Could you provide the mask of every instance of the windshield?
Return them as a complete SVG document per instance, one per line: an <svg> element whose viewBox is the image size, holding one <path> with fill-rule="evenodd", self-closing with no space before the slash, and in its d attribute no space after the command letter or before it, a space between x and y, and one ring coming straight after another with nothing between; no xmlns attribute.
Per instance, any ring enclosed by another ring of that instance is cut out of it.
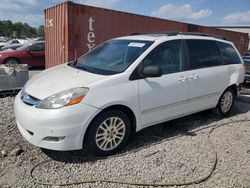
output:
<svg viewBox="0 0 250 188"><path fill-rule="evenodd" d="M70 65L84 70L98 74L109 75L120 73L124 71L153 43L152 41L127 40L111 40L101 45L90 52L84 56L80 57L77 61Z"/></svg>

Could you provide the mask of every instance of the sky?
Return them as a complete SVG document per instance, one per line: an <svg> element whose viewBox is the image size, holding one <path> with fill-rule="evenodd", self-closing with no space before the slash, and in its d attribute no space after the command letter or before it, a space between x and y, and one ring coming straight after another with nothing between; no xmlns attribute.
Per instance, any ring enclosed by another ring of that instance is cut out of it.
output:
<svg viewBox="0 0 250 188"><path fill-rule="evenodd" d="M149 16L196 24L210 26L250 26L250 0L73 0L73 2L83 4L116 10L132 13ZM62 2L64 0L0 0L0 20L10 20L17 23L18 21L25 22L34 27L44 24L44 9Z"/></svg>

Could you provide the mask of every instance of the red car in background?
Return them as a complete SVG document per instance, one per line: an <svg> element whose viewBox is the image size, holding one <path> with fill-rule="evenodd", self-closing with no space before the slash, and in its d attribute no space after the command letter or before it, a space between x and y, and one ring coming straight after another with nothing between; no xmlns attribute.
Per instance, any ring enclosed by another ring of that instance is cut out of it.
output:
<svg viewBox="0 0 250 188"><path fill-rule="evenodd" d="M15 50L5 51L1 51L0 54L0 64L6 64L10 65L19 64L28 64L30 68L31 67L45 67L45 43L44 41L40 41L38 42L34 42L26 44L25 45L20 47Z"/></svg>

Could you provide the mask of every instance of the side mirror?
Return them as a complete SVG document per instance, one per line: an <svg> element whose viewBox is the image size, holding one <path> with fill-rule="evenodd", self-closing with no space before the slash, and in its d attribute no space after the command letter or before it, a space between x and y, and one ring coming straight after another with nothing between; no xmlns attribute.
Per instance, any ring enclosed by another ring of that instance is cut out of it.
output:
<svg viewBox="0 0 250 188"><path fill-rule="evenodd" d="M149 65L151 66L147 66L143 68L143 72L141 73L143 73L143 77L145 78L150 77L158 77L162 76L162 72L160 67L159 66Z"/></svg>
<svg viewBox="0 0 250 188"><path fill-rule="evenodd" d="M31 53L31 49L29 48L27 49L26 50L27 53Z"/></svg>

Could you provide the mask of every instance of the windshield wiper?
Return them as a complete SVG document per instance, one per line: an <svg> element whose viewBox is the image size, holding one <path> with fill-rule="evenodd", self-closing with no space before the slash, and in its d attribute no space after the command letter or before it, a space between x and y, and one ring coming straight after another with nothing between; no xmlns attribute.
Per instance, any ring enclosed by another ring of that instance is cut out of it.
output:
<svg viewBox="0 0 250 188"><path fill-rule="evenodd" d="M95 73L93 70L85 66L81 66L77 65L78 61L77 59L73 61L69 64L69 65L78 69L84 70L88 72Z"/></svg>
<svg viewBox="0 0 250 188"><path fill-rule="evenodd" d="M73 64L75 67L78 61L77 59L73 61Z"/></svg>
<svg viewBox="0 0 250 188"><path fill-rule="evenodd" d="M79 60L75 60L68 63L68 65L72 67L76 67L77 61Z"/></svg>
<svg viewBox="0 0 250 188"><path fill-rule="evenodd" d="M88 72L95 73L93 70L85 66L77 66L75 65L76 68L87 71Z"/></svg>

